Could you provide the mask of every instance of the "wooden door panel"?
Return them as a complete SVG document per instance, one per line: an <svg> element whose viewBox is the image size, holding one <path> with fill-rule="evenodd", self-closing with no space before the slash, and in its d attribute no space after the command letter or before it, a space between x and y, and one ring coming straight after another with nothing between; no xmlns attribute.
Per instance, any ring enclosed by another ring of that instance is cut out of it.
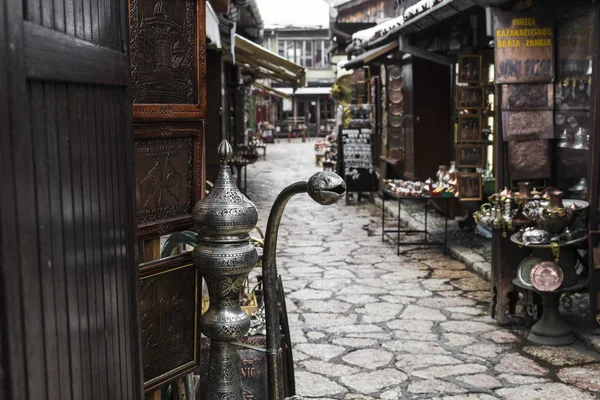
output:
<svg viewBox="0 0 600 400"><path fill-rule="evenodd" d="M138 301L138 274L136 266L133 171L133 141L129 90L128 49L122 39L127 33L126 6L117 0L30 1L0 0L0 157L3 174L3 190L0 194L0 249L2 257L0 280L0 327L3 332L1 354L8 369L1 395L8 399L141 399L140 344Z"/></svg>

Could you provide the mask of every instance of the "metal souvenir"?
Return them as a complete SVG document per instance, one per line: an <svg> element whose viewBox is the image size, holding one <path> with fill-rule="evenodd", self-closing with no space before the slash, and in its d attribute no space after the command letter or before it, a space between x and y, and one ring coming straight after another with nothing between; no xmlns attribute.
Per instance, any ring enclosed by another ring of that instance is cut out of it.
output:
<svg viewBox="0 0 600 400"><path fill-rule="evenodd" d="M394 79L390 81L390 90L393 92L402 90L403 83L402 79Z"/></svg>
<svg viewBox="0 0 600 400"><path fill-rule="evenodd" d="M251 326L251 319L241 310L240 295L250 272L258 263L257 249L251 244L249 232L254 229L258 218L256 207L236 188L229 163L233 156L233 149L227 141L222 141L218 150L221 161L212 191L195 206L193 214L194 224L198 233L198 243L194 250L194 265L198 267L207 284L210 297L210 307L202 316L200 322L201 332L211 339L206 395L208 399L242 400L241 362L235 342L247 333ZM270 214L266 231L262 266L265 303L266 331L266 351L269 399L280 400L283 396L279 311L276 294L277 272L275 259L278 231L284 208L291 197L301 193L307 193L321 205L330 205L344 196L346 188L343 179L331 171L323 171L312 176L308 182L298 182L285 188L276 199Z"/></svg>
<svg viewBox="0 0 600 400"><path fill-rule="evenodd" d="M402 103L392 103L390 107L390 113L393 115L398 116L402 116L403 112L403 107Z"/></svg>
<svg viewBox="0 0 600 400"><path fill-rule="evenodd" d="M531 272L534 266L535 266L543 261L536 257L527 257L521 261L518 267L517 272L517 277L522 285L529 288L533 287L531 280Z"/></svg>
<svg viewBox="0 0 600 400"><path fill-rule="evenodd" d="M533 267L530 274L530 280L534 288L542 292L551 292L557 290L562 285L564 278L564 274L559 265L551 261L546 261L538 264Z"/></svg>
<svg viewBox="0 0 600 400"><path fill-rule="evenodd" d="M386 66L382 64L380 70L381 83L382 87L385 87L387 83L387 77Z"/></svg>
<svg viewBox="0 0 600 400"><path fill-rule="evenodd" d="M523 232L521 237L523 242L530 244L541 244L548 243L550 239L549 233L541 229L538 229L531 227L525 228Z"/></svg>
<svg viewBox="0 0 600 400"><path fill-rule="evenodd" d="M402 101L403 97L402 91L401 90L397 90L395 91L391 91L389 95L392 103L398 103Z"/></svg>
<svg viewBox="0 0 600 400"><path fill-rule="evenodd" d="M198 243L194 250L194 264L198 267L207 284L210 298L210 307L201 317L200 324L202 333L211 339L208 385L207 390L209 399L242 399L242 391L239 354L236 346L232 343L247 333L251 325L250 318L242 311L239 299L249 272L257 265L258 257L256 249L250 242L249 232L253 230L258 220L257 208L236 188L229 163L233 156L233 149L226 140L220 144L218 151L221 162L213 188L209 194L194 207L193 216L194 225L199 234Z"/></svg>

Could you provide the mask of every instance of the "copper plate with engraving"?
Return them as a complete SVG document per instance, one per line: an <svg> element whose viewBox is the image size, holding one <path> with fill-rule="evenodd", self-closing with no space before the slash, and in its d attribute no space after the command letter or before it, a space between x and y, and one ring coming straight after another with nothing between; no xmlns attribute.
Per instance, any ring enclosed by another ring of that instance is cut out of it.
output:
<svg viewBox="0 0 600 400"><path fill-rule="evenodd" d="M138 227L138 237L155 237L190 228L192 224L191 214L194 204L203 197L204 184L203 155L203 131L201 123L190 122L146 123L134 124L135 145L134 150L134 160L136 179L136 215Z"/></svg>
<svg viewBox="0 0 600 400"><path fill-rule="evenodd" d="M559 265L551 261L546 261L535 265L531 271L530 279L534 288L542 292L549 292L557 290L563 284L564 275L562 270Z"/></svg>
<svg viewBox="0 0 600 400"><path fill-rule="evenodd" d="M390 107L390 113L393 115L398 116L402 116L404 107L402 103L392 103Z"/></svg>
<svg viewBox="0 0 600 400"><path fill-rule="evenodd" d="M197 23L206 19L204 1L190 0L169 1L163 0L129 0L130 37L133 116L137 119L204 118L205 102L205 37L205 23Z"/></svg>
<svg viewBox="0 0 600 400"><path fill-rule="evenodd" d="M183 254L140 265L140 312L141 318L144 389L148 391L182 376L196 369L200 365L199 348L199 326L201 286L199 273L192 263L191 251Z"/></svg>
<svg viewBox="0 0 600 400"><path fill-rule="evenodd" d="M517 277L519 281L523 286L528 287L533 287L531 280L531 272L534 266L535 266L543 261L536 257L527 257L521 261L518 267L517 273Z"/></svg>
<svg viewBox="0 0 600 400"><path fill-rule="evenodd" d="M401 90L395 90L397 91L392 91L389 96L392 103L398 103L402 101L403 99L403 94Z"/></svg>
<svg viewBox="0 0 600 400"><path fill-rule="evenodd" d="M402 79L394 79L390 81L390 89L393 91L401 91L403 86L403 82Z"/></svg>

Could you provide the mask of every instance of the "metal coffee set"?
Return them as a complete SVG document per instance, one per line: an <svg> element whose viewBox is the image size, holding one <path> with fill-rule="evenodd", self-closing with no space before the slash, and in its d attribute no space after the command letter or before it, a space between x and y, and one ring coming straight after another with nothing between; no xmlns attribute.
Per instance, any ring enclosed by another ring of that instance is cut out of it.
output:
<svg viewBox="0 0 600 400"><path fill-rule="evenodd" d="M545 194L530 190L529 183L521 182L518 194L505 190L490 197L491 204L484 205L475 216L476 221L502 233L505 238L509 232L520 227L520 231L511 235L510 240L522 247L530 249L530 256L522 260L517 269L517 275L513 282L515 287L536 292L542 297L543 311L540 319L531 329L528 339L534 343L548 345L562 345L571 343L575 340L568 325L563 321L558 312L559 302L563 293L576 292L588 283L576 274L575 267L579 259L576 246L587 239L587 230L577 228L578 219L584 219L589 206L587 202L578 199L564 200L562 192L551 188L547 189ZM584 179L571 188L573 196L585 196L587 187Z"/></svg>

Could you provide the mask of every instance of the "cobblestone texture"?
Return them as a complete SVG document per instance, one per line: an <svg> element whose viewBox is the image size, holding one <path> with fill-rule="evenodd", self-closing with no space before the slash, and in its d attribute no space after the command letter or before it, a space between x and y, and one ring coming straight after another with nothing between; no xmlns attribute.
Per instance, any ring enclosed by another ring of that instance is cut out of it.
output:
<svg viewBox="0 0 600 400"><path fill-rule="evenodd" d="M343 201L327 208L316 204L305 194L290 200L282 221L279 238L278 267L285 286L294 352L297 392L308 399L360 399L533 400L590 400L595 399L600 387L598 355L579 345L560 348L530 346L523 338L523 332L499 326L488 316L489 284L465 268L464 264L445 255L439 249L406 247L399 257L393 245L382 241L380 234L380 207L367 201L346 205ZM265 228L269 210L277 194L288 184L306 179L319 170L314 164L313 143L283 142L269 146L267 158L248 167L248 194L259 210L259 227ZM486 241L457 232L452 240L475 249L473 260L485 265ZM403 206L410 214L415 210Z"/></svg>

